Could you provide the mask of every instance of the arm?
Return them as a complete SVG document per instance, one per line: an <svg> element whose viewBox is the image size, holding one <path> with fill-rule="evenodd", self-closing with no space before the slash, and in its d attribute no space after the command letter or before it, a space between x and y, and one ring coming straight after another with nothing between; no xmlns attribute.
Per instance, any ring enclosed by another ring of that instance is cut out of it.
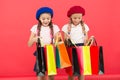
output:
<svg viewBox="0 0 120 80"><path fill-rule="evenodd" d="M31 32L28 42L28 46L31 47L35 41L36 42L37 42L37 38L35 33Z"/></svg>

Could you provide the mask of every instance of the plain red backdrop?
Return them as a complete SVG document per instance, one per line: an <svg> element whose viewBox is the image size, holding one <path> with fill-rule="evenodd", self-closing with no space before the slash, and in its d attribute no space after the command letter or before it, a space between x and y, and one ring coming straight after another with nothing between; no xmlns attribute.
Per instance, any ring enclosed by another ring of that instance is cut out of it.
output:
<svg viewBox="0 0 120 80"><path fill-rule="evenodd" d="M0 0L0 76L20 76L25 75L23 76L30 75L36 75L33 71L34 61L35 63L35 58L33 55L33 53L35 49L35 44L34 46L30 48L27 46L27 42L30 34L30 29L33 25L37 23L36 19L35 18L36 11L39 7L48 6L52 8L53 8L54 12L53 22L59 26L60 28L69 21L66 15L67 11L70 7L75 5L79 5L85 8L86 10L86 15L82 18L84 18L84 20L88 25L90 29L89 36L93 35L97 38L98 45L102 45L104 49L104 58L105 70L105 74L120 74L120 61L119 63L120 57L120 50L119 46L120 42L119 34L120 28L120 21L119 23L120 17L120 9L119 11L120 4L119 6L120 1L118 0L69 0Z"/></svg>

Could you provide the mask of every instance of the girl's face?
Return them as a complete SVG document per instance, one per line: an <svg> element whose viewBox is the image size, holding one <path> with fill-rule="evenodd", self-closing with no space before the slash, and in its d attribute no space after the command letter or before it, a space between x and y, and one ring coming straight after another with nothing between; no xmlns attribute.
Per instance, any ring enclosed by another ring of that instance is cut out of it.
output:
<svg viewBox="0 0 120 80"><path fill-rule="evenodd" d="M47 27L51 21L51 15L48 13L44 13L40 15L39 20L41 21L42 25L43 26Z"/></svg>
<svg viewBox="0 0 120 80"><path fill-rule="evenodd" d="M75 26L79 24L82 19L82 14L80 13L76 13L71 15L71 20L72 22Z"/></svg>

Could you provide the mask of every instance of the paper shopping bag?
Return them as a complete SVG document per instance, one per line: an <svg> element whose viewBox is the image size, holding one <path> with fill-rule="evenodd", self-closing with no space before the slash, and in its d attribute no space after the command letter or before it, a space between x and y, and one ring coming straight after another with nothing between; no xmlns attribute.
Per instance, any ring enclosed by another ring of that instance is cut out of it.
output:
<svg viewBox="0 0 120 80"><path fill-rule="evenodd" d="M91 64L90 51L90 46L84 46L82 47L83 49L83 57L84 69L84 75L91 75L92 73L91 68Z"/></svg>
<svg viewBox="0 0 120 80"><path fill-rule="evenodd" d="M36 61L35 70L38 74L40 72L45 75L46 68L45 61L44 48L42 47L37 47L36 56Z"/></svg>
<svg viewBox="0 0 120 80"><path fill-rule="evenodd" d="M60 67L63 68L70 67L71 65L67 51L64 43L61 43L57 45L59 51L60 61Z"/></svg>
<svg viewBox="0 0 120 80"><path fill-rule="evenodd" d="M84 69L83 56L83 50L82 46L77 46L76 49L77 51L78 63L80 70L80 74L84 74Z"/></svg>
<svg viewBox="0 0 120 80"><path fill-rule="evenodd" d="M99 74L103 74L104 72L104 60L103 51L103 47L101 46L99 46Z"/></svg>
<svg viewBox="0 0 120 80"><path fill-rule="evenodd" d="M79 76L80 74L80 70L79 63L78 59L77 52L76 48L72 48L72 58L73 62L72 60L73 64L73 75L75 76Z"/></svg>
<svg viewBox="0 0 120 80"><path fill-rule="evenodd" d="M56 67L59 68L61 67L60 62L60 57L58 47L56 47Z"/></svg>
<svg viewBox="0 0 120 80"><path fill-rule="evenodd" d="M76 76L79 76L80 74L80 69L79 64L80 64L78 60L77 53L77 51L75 47L67 47L68 55L72 65L73 66L65 68L66 73L70 76L74 76L72 75Z"/></svg>
<svg viewBox="0 0 120 80"><path fill-rule="evenodd" d="M98 74L99 72L99 46L90 46L90 51L91 63L92 74Z"/></svg>
<svg viewBox="0 0 120 80"><path fill-rule="evenodd" d="M73 74L73 64L72 52L72 48L70 47L65 48L67 49L68 54L70 61L72 65L72 66L68 67L65 68L66 73L70 76L74 75Z"/></svg>
<svg viewBox="0 0 120 80"><path fill-rule="evenodd" d="M46 52L46 56L47 62L46 61L47 65L47 69L48 75L56 75L57 74L55 60L55 52L54 47L51 43L50 45L46 45L45 48Z"/></svg>
<svg viewBox="0 0 120 80"><path fill-rule="evenodd" d="M72 63L72 67L67 68L65 69L68 75L73 76L71 75L77 76L81 75L79 74L84 75L91 75L92 74L91 65L90 49L90 47L88 46L78 46L76 47L67 47L69 58L70 56L70 60Z"/></svg>

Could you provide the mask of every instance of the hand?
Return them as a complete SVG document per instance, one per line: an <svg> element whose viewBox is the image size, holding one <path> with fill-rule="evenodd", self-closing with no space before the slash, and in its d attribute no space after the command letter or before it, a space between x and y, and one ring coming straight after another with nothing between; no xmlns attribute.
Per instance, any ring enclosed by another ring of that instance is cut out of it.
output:
<svg viewBox="0 0 120 80"><path fill-rule="evenodd" d="M60 32L58 34L57 32L56 39L56 43L60 42L61 40L62 42L62 36Z"/></svg>
<svg viewBox="0 0 120 80"><path fill-rule="evenodd" d="M41 38L40 36L37 36L33 38L33 42L38 42L38 38L42 39Z"/></svg>
<svg viewBox="0 0 120 80"><path fill-rule="evenodd" d="M70 35L67 35L66 38L67 40L70 39Z"/></svg>

